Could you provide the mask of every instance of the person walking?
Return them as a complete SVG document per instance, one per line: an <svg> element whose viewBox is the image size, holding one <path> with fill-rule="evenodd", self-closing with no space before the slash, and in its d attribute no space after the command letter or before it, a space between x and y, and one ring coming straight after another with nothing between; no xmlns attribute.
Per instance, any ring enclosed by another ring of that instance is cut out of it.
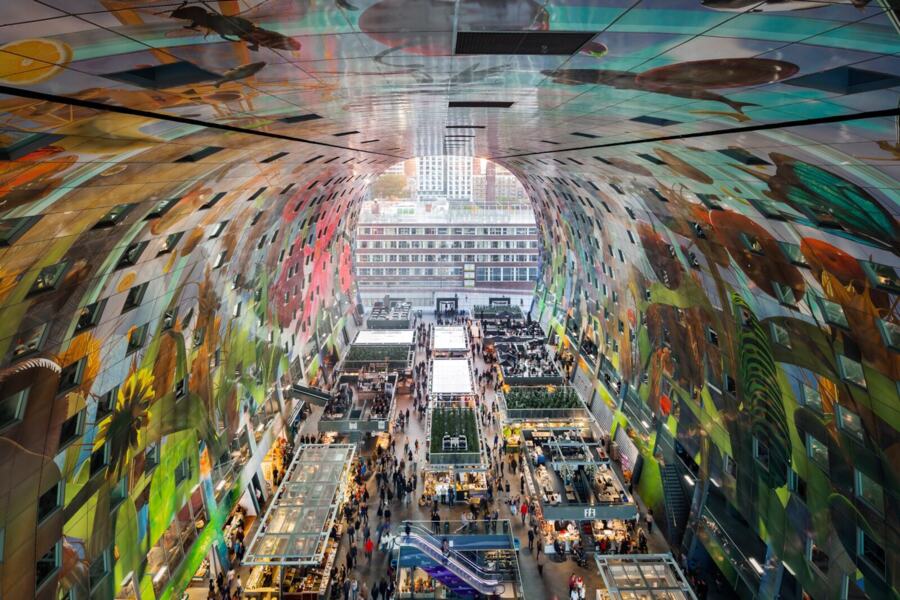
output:
<svg viewBox="0 0 900 600"><path fill-rule="evenodd" d="M529 528L528 533L528 548L530 553L533 549L534 547L534 541L535 537L534 530Z"/></svg>
<svg viewBox="0 0 900 600"><path fill-rule="evenodd" d="M645 519L648 535L652 534L653 524L653 513L652 509L648 509Z"/></svg>
<svg viewBox="0 0 900 600"><path fill-rule="evenodd" d="M523 526L525 524L527 515L528 513L528 503L523 501L520 508L520 512Z"/></svg>

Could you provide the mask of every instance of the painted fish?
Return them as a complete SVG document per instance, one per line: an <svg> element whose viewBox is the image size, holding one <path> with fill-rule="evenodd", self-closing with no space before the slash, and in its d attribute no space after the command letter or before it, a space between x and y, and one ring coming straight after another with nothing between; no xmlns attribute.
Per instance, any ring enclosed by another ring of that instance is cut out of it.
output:
<svg viewBox="0 0 900 600"><path fill-rule="evenodd" d="M864 8L871 0L833 0L827 1L805 0L767 0L763 1L757 0L701 0L702 6L714 10L732 12L784 12L804 10L819 8L841 4L851 4L857 8Z"/></svg>
<svg viewBox="0 0 900 600"><path fill-rule="evenodd" d="M236 81L254 75L266 66L267 62L254 62L231 69L225 72L220 79L217 80L214 85L217 88L227 82Z"/></svg>

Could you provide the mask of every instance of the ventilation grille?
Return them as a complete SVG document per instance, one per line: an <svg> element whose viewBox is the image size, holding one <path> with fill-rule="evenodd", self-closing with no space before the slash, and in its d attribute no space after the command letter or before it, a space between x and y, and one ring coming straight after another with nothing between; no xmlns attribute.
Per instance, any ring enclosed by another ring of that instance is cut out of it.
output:
<svg viewBox="0 0 900 600"><path fill-rule="evenodd" d="M510 101L450 101L448 106L451 108L510 108L514 103Z"/></svg>
<svg viewBox="0 0 900 600"><path fill-rule="evenodd" d="M576 53L581 47L594 38L597 32L563 32L526 31L522 32L458 32L455 51L456 55L571 55Z"/></svg>
<svg viewBox="0 0 900 600"><path fill-rule="evenodd" d="M485 126L481 125L447 125L446 128L449 129L485 129Z"/></svg>
<svg viewBox="0 0 900 600"><path fill-rule="evenodd" d="M673 120L645 115L646 116L635 117L630 120L634 122L641 123L658 126L667 126L680 123L680 121Z"/></svg>
<svg viewBox="0 0 900 600"><path fill-rule="evenodd" d="M220 75L203 69L187 61L181 61L160 65L140 68L106 74L104 77L149 89L161 89L191 85L207 81L221 79Z"/></svg>
<svg viewBox="0 0 900 600"><path fill-rule="evenodd" d="M204 158L222 151L224 148L221 147L209 146L191 154L181 157L174 162L183 163L187 163L196 162Z"/></svg>
<svg viewBox="0 0 900 600"><path fill-rule="evenodd" d="M357 134L360 132L355 130L354 130L352 131L341 132L339 133L333 134L334 137L342 137Z"/></svg>
<svg viewBox="0 0 900 600"><path fill-rule="evenodd" d="M893 74L871 71L844 66L787 80L784 84L843 94L853 94L900 86L900 78Z"/></svg>

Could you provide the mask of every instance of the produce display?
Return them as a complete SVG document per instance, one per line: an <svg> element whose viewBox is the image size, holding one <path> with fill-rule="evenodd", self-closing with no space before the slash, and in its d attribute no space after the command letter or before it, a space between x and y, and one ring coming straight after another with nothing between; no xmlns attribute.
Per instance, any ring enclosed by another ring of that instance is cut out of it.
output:
<svg viewBox="0 0 900 600"><path fill-rule="evenodd" d="M445 437L454 438L460 436L465 438L465 442L458 444L459 450L469 453L479 453L479 446L478 433L475 414L471 409L455 407L452 408L433 408L431 416L430 450L432 454L439 454L445 452L444 447Z"/></svg>
<svg viewBox="0 0 900 600"><path fill-rule="evenodd" d="M539 387L514 387L505 392L505 397L507 409L515 410L526 409L563 409L580 408L582 404L579 397L572 387L557 387L553 388Z"/></svg>
<svg viewBox="0 0 900 600"><path fill-rule="evenodd" d="M516 320L520 320L524 318L521 309L517 306L498 306L476 305L473 310L473 314L476 319L504 319L508 318Z"/></svg>
<svg viewBox="0 0 900 600"><path fill-rule="evenodd" d="M355 344L350 347L345 361L352 362L404 361L408 358L410 347L406 345L357 345Z"/></svg>

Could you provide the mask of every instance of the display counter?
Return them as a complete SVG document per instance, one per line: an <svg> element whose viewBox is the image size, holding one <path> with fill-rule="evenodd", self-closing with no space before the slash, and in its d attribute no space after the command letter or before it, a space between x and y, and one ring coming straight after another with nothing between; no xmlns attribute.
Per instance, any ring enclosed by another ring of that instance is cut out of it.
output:
<svg viewBox="0 0 900 600"><path fill-rule="evenodd" d="M280 597L284 600L319 600L328 597L328 590L331 583L331 573L337 553L338 545L334 540L329 540L322 561L318 566L302 567L258 566L253 568L245 585L245 597L262 600L274 600L279 598L278 589L281 583L283 586L283 593ZM282 582L282 569L284 569Z"/></svg>
<svg viewBox="0 0 900 600"><path fill-rule="evenodd" d="M426 471L424 478L424 491L421 499L426 502L432 498L436 498L441 503L449 503L451 499L450 492L452 482L454 491L453 502L464 502L476 500L486 496L487 490L487 482L486 473L479 471L451 470L449 471Z"/></svg>

